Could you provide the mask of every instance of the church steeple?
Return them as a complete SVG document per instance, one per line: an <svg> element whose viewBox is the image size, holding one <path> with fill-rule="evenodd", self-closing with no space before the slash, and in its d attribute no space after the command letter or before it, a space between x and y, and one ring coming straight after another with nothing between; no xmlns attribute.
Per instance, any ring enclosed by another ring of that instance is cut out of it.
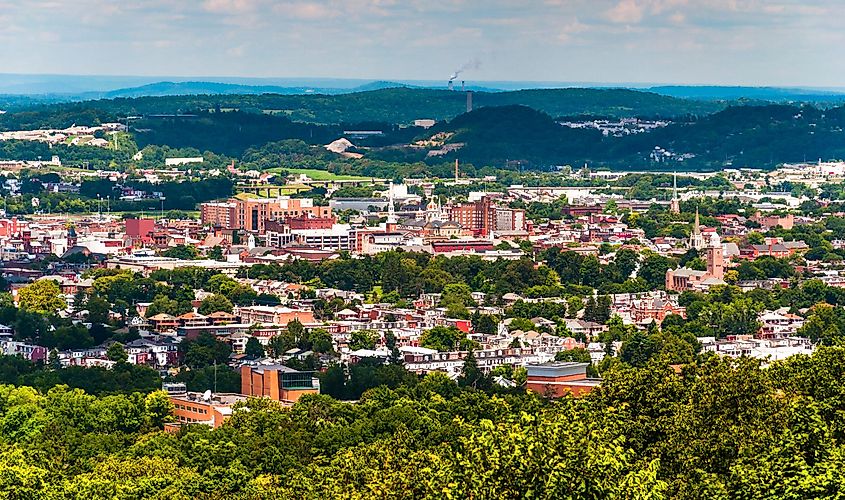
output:
<svg viewBox="0 0 845 500"><path fill-rule="evenodd" d="M697 207L694 221L693 226L691 232L689 243L689 247L694 249L699 250L703 249L706 245L703 236L701 232L699 211Z"/></svg>
<svg viewBox="0 0 845 500"><path fill-rule="evenodd" d="M680 214L680 201L678 197L677 186L677 173L673 173L673 197L670 206L670 212L676 214Z"/></svg>
<svg viewBox="0 0 845 500"><path fill-rule="evenodd" d="M387 224L395 225L397 221L395 211L393 191L393 185L391 184L389 192L388 208L387 215Z"/></svg>

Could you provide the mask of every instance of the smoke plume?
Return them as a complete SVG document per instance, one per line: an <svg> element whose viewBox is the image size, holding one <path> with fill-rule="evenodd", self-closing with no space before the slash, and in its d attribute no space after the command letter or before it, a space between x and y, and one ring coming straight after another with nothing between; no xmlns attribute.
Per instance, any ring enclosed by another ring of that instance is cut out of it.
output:
<svg viewBox="0 0 845 500"><path fill-rule="evenodd" d="M481 66L481 62L478 58L474 58L469 61L465 63L460 67L450 76L449 81L454 81L459 75L465 71L477 69Z"/></svg>

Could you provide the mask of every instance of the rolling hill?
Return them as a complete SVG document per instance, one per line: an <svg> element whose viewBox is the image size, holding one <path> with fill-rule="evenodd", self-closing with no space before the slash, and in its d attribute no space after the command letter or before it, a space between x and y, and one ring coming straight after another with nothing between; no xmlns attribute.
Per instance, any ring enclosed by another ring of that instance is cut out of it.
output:
<svg viewBox="0 0 845 500"><path fill-rule="evenodd" d="M431 118L439 121L452 119L466 111L466 96L463 92L418 88L385 88L377 90L334 95L323 94L301 95L263 94L163 96L159 97L118 98L43 106L8 113L0 117L0 130L66 126L72 123L85 123L93 116L103 121L129 116L191 112L220 109L241 111L260 114L280 114L297 121L319 124L332 124L362 122L377 122L393 124L406 124L421 118ZM615 117L651 116L672 117L708 114L722 109L724 104L681 99L625 89L581 89L573 88L502 92L475 92L474 107L524 105L553 116L584 115ZM167 88L173 89L182 84L171 84Z"/></svg>
<svg viewBox="0 0 845 500"><path fill-rule="evenodd" d="M564 164L579 165L587 162L593 165L638 169L719 169L728 165L736 167L771 168L780 163L810 160L845 158L845 107L822 110L811 106L764 105L760 106L734 106L688 123L677 123L646 133L621 137L603 137L598 131L566 128L560 125L550 116L523 106L512 106L483 108L437 126L431 133L445 132L454 133L449 142L465 144L462 148L446 156L475 164L503 166L506 161L519 162L526 167L540 168ZM658 162L653 161L650 157L657 146L677 155Z"/></svg>

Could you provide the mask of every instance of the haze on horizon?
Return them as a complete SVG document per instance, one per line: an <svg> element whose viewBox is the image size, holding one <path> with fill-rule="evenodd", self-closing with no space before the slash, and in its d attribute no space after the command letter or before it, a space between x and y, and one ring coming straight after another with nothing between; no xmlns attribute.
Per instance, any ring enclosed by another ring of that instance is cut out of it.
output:
<svg viewBox="0 0 845 500"><path fill-rule="evenodd" d="M845 3L837 0L413 0L228 0L142 1L80 0L73 2L0 0L0 71L7 73L52 74L278 77L317 77L443 81L471 60L462 76L469 81L635 82L767 86L844 87L845 59L840 56L845 37L840 25L845 16Z"/></svg>

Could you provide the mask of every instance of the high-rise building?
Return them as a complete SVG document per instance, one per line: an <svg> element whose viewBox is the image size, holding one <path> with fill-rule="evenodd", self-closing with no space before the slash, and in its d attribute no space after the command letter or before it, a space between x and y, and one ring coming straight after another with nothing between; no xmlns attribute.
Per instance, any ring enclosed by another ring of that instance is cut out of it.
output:
<svg viewBox="0 0 845 500"><path fill-rule="evenodd" d="M496 208L493 204L489 196L484 196L480 200L451 207L449 210L449 216L450 220L457 222L466 230L471 230L476 236L485 237L489 236L496 228Z"/></svg>
<svg viewBox="0 0 845 500"><path fill-rule="evenodd" d="M506 207L496 207L496 221L495 230L500 231L526 231L526 219L525 210L521 209L514 209Z"/></svg>
<svg viewBox="0 0 845 500"><path fill-rule="evenodd" d="M327 206L314 206L313 200L306 198L298 199L286 197L276 198L256 198L242 199L234 198L222 203L201 203L201 215L203 224L218 225L227 229L240 229L252 232L263 233L266 220L281 221L291 218L313 217L318 218L326 218L331 217L332 209Z"/></svg>
<svg viewBox="0 0 845 500"><path fill-rule="evenodd" d="M227 229L234 229L233 222L235 219L236 204L232 202L209 202L200 204L201 222L206 225L217 226Z"/></svg>

